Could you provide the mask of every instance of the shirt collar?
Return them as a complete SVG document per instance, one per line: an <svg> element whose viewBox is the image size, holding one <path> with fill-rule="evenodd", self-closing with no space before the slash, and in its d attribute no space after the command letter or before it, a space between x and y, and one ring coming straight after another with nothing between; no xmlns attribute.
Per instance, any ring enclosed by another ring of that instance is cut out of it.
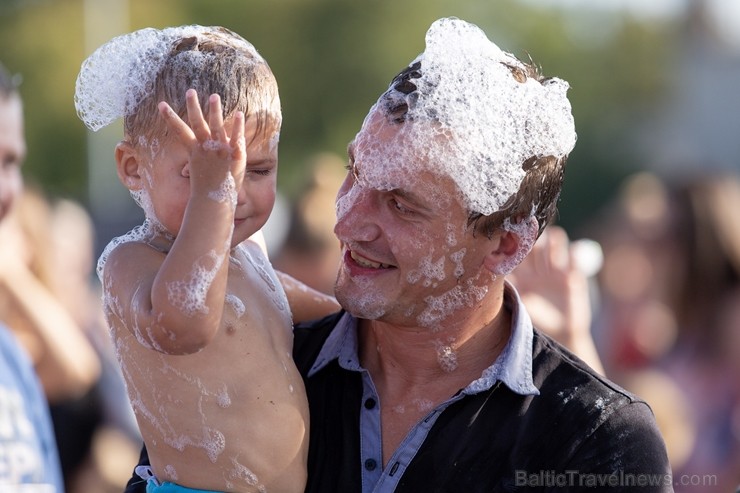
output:
<svg viewBox="0 0 740 493"><path fill-rule="evenodd" d="M499 380L515 393L522 395L539 395L539 391L534 385L532 375L533 326L530 318L516 290L510 283L506 282L504 290L504 304L512 313L511 337L494 363L483 371L480 377L469 384L462 392L468 394L475 394L489 389ZM314 364L308 374L309 378L335 359L342 368L353 371L364 370L359 362L357 336L357 319L346 312L338 322L335 328L326 340Z"/></svg>

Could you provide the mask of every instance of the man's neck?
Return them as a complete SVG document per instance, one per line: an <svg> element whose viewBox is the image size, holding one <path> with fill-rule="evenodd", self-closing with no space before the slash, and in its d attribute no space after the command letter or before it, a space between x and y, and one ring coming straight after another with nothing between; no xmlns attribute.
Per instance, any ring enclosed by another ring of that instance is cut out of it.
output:
<svg viewBox="0 0 740 493"><path fill-rule="evenodd" d="M439 386L441 380L464 386L479 377L484 369L492 364L505 346L511 334L511 312L503 305L503 288L496 293L492 293L484 299L481 305L474 308L466 307L465 313L453 313L445 321L437 325L440 329L393 324L380 321L359 320L359 353L362 366L370 371L376 385L385 383L389 392L401 391L400 387L424 386L429 383Z"/></svg>
<svg viewBox="0 0 740 493"><path fill-rule="evenodd" d="M438 326L443 328L434 331L425 327L409 327L377 321L359 320L359 354L361 365L369 371L378 393L381 408L383 464L387 463L409 430L434 408L480 377L485 369L492 365L505 346L511 335L511 313L503 303L503 286L494 296L488 295L481 306L466 309L465 314L455 313Z"/></svg>

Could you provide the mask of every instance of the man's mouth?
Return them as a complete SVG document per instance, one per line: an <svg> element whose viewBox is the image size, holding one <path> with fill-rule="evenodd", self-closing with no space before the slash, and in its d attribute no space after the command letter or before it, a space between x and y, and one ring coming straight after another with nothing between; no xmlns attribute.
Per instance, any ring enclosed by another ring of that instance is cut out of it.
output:
<svg viewBox="0 0 740 493"><path fill-rule="evenodd" d="M379 269L389 268L390 265L372 261L362 256L351 250L349 252L350 257L359 265L366 268Z"/></svg>

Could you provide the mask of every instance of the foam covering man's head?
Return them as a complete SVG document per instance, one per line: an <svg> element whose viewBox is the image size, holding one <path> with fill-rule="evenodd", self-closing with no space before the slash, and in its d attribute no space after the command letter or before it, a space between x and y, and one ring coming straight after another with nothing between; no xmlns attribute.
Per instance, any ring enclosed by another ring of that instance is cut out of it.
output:
<svg viewBox="0 0 740 493"><path fill-rule="evenodd" d="M473 217L497 217L496 228L531 230L535 225L535 236L552 216L560 190L563 166L577 139L570 104L566 96L569 85L559 78L542 78L531 65L523 63L491 42L477 26L455 18L444 18L433 23L426 35L426 49L397 76L372 108L355 142L355 152L363 159L363 181L374 188L386 189L396 182L398 173L415 173L423 168L451 177L458 187L463 202ZM366 134L379 112L404 135L393 149ZM527 175L537 174L538 169L555 176L530 184Z"/></svg>

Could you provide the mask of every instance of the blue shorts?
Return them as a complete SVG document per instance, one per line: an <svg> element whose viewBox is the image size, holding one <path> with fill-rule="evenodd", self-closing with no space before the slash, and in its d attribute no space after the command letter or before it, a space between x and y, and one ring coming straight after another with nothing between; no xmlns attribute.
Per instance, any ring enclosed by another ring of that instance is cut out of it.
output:
<svg viewBox="0 0 740 493"><path fill-rule="evenodd" d="M171 482L159 482L150 467L146 466L137 466L135 472L143 479L147 482L146 493L224 493L219 491L196 489L190 488Z"/></svg>
<svg viewBox="0 0 740 493"><path fill-rule="evenodd" d="M148 493L223 493L218 491L195 489L186 487L170 482L164 482L157 484L153 481L148 481L146 491Z"/></svg>

